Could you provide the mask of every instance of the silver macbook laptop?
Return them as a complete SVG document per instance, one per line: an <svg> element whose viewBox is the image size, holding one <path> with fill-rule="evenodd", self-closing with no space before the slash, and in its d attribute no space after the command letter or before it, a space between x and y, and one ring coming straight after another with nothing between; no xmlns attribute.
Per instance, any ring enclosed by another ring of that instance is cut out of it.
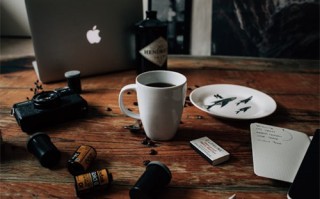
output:
<svg viewBox="0 0 320 199"><path fill-rule="evenodd" d="M15 36L30 37L30 30L28 21L27 16L25 4L24 0L1 0L0 3L0 11L1 15L0 20L1 27L0 30L1 36Z"/></svg>
<svg viewBox="0 0 320 199"><path fill-rule="evenodd" d="M143 15L142 6L142 0L39 0L25 0L35 52L36 58L35 70L40 80L45 83L61 80L65 79L64 73L70 70L79 70L82 76L94 75L108 72L129 69L134 67L134 24L141 20Z"/></svg>

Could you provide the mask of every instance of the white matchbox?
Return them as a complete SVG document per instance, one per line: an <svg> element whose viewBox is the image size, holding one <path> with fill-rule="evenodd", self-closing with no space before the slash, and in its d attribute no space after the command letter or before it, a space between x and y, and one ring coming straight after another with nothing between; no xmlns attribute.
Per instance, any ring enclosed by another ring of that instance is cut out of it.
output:
<svg viewBox="0 0 320 199"><path fill-rule="evenodd" d="M191 147L195 150L203 157L213 165L217 165L228 160L230 156L230 154L225 150L217 144L207 137L204 137L190 141Z"/></svg>

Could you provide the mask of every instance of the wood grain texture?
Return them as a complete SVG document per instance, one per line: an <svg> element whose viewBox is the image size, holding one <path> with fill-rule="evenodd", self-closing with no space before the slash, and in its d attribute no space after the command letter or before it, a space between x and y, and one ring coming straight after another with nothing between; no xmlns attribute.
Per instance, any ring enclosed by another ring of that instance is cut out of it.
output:
<svg viewBox="0 0 320 199"><path fill-rule="evenodd" d="M129 190L145 170L144 160L155 160L163 162L170 168L173 177L169 187L160 194L158 198L227 198L236 193L238 198L286 198L286 194L290 184L257 176L253 173L253 166L249 126L253 121L296 130L311 135L319 125L320 118L319 91L319 61L262 59L227 57L198 57L176 56L170 58L168 64L170 70L177 71L187 76L188 82L188 94L198 86L222 83L242 85L261 90L274 98L278 106L276 112L270 116L262 119L246 121L230 120L213 117L199 110L193 106L186 106L183 113L182 122L174 139L170 141L156 143L157 155L149 155L151 148L140 143L145 137L143 133L131 133L123 126L134 124L134 120L123 115L118 106L118 93L123 86L134 82L135 76L135 71L124 71L92 77L82 78L83 97L89 102L89 112L87 117L43 128L42 131L47 132L56 146L62 153L62 158L58 167L51 170L41 167L37 159L26 150L26 142L28 135L22 132L15 120L10 114L11 108L14 103L24 101L33 94L30 90L36 78L35 74L30 65L30 57L21 62L23 70L16 68L0 75L0 128L5 145L2 151L0 186L0 198L75 198L74 179L68 172L66 168L66 163L76 148L83 143L93 146L99 155L90 170L107 168L113 173L114 179L113 186L103 194L92 195L96 198L129 198ZM230 160L218 166L212 166L192 149L189 145L189 141L204 136L208 136L231 154ZM125 95L126 103L132 110L137 111L138 107L133 103L137 101L135 93ZM46 91L65 86L65 82L42 85ZM12 65L16 60L6 61L6 65Z"/></svg>

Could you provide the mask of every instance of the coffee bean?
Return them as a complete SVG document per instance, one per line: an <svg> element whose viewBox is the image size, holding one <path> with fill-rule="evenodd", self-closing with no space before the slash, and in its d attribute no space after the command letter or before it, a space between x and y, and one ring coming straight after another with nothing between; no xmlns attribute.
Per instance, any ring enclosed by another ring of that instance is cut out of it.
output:
<svg viewBox="0 0 320 199"><path fill-rule="evenodd" d="M156 143L151 140L148 141L148 146L152 147L156 146Z"/></svg>
<svg viewBox="0 0 320 199"><path fill-rule="evenodd" d="M127 125L129 126L124 126L124 128L130 130L131 133L136 133L140 132L141 128L137 126L133 125Z"/></svg>
<svg viewBox="0 0 320 199"><path fill-rule="evenodd" d="M151 149L149 154L152 155L157 155L157 151L153 149Z"/></svg>
<svg viewBox="0 0 320 199"><path fill-rule="evenodd" d="M143 139L141 143L141 144L145 145L149 145L148 144L149 141L147 137Z"/></svg>
<svg viewBox="0 0 320 199"><path fill-rule="evenodd" d="M148 160L144 160L143 163L144 166L146 166L152 161Z"/></svg>

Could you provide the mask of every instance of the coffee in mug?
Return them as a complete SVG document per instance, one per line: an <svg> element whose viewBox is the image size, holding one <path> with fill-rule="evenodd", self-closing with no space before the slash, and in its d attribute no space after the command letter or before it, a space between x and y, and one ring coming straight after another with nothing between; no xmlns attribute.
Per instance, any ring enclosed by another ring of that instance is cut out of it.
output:
<svg viewBox="0 0 320 199"><path fill-rule="evenodd" d="M130 84L123 87L120 92L119 97L119 105L122 112L132 118L141 120L146 134L150 139L157 140L169 140L173 138L179 126L184 106L186 96L187 84L187 80L185 76L176 72L164 70L156 70L143 73L137 76L136 79L135 84ZM131 90L136 91L139 108L139 113L135 113L127 109L123 102L123 97L126 92Z"/></svg>

